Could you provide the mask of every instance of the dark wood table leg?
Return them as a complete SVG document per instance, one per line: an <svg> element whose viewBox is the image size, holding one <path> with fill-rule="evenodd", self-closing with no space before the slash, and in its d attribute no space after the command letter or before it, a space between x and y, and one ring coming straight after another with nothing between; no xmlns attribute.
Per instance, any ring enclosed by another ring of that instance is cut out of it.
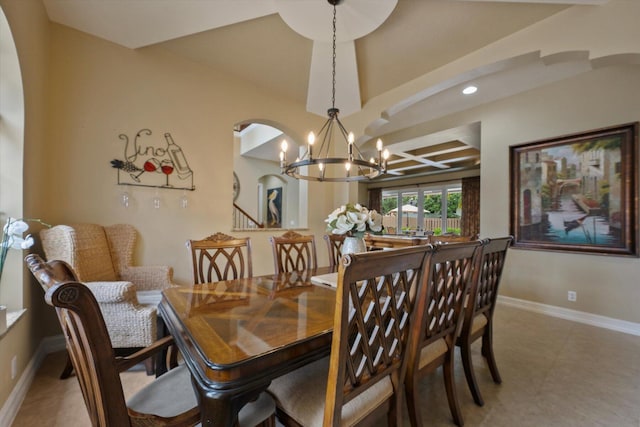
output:
<svg viewBox="0 0 640 427"><path fill-rule="evenodd" d="M177 349L174 344L169 352L166 348L159 352L154 356L156 378L163 374L167 372L168 368L168 363L172 366L171 362L168 362L167 357L168 355L171 357L171 361L177 361ZM170 334L162 316L158 312L157 319L157 338L160 339L165 337Z"/></svg>
<svg viewBox="0 0 640 427"><path fill-rule="evenodd" d="M254 400L263 392L267 389L269 382L256 382L248 384L241 388L216 391L212 390L206 391L201 388L196 380L192 377L192 382L197 395L201 412L201 423L202 427L209 426L233 427L237 425L238 414L244 405Z"/></svg>

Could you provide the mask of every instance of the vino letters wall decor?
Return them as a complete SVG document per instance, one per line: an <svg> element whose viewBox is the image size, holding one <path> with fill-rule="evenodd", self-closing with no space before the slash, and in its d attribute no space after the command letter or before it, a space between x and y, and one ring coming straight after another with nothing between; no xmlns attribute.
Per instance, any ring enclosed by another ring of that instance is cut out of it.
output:
<svg viewBox="0 0 640 427"><path fill-rule="evenodd" d="M185 190L196 190L193 181L193 172L189 166L185 153L169 132L164 133L163 137L152 138L152 131L148 129L140 129L132 139L125 134L120 134L119 138L124 141L123 154L123 159L115 159L111 160L111 166L117 170L117 185L126 185Z"/></svg>

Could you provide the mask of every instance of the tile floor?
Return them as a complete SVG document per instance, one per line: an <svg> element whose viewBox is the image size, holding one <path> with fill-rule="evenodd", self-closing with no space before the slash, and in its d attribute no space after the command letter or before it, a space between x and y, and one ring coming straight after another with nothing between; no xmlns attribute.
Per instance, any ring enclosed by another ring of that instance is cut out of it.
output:
<svg viewBox="0 0 640 427"><path fill-rule="evenodd" d="M496 309L494 347L503 382L500 386L493 383L487 368L479 353L479 342L473 345L476 373L485 402L483 408L475 405L467 388L461 364L457 363L456 376L457 388L466 427L481 426L501 427L506 426L537 427L555 426L580 427L640 427L640 337L621 333L499 305ZM58 377L65 360L62 352L47 356L14 422L13 427L44 425L51 427L89 427L89 421L78 385L74 378L62 382ZM424 396L423 417L428 426L454 426L447 406L441 370L423 381L422 391ZM152 379L142 371L122 373L126 395L130 394ZM410 424L405 416L405 426Z"/></svg>

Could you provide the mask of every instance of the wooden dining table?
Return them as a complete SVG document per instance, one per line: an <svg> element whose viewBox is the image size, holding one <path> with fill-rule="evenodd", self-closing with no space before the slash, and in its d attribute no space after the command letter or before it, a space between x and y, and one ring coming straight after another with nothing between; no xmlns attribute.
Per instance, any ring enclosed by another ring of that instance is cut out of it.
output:
<svg viewBox="0 0 640 427"><path fill-rule="evenodd" d="M202 412L202 425L231 426L235 424L240 409L267 388L272 379L327 355L330 351L336 295L335 289L329 286L311 283L311 277L330 273L331 269L327 267L292 273L286 273L172 288L164 290L159 310L190 371Z"/></svg>

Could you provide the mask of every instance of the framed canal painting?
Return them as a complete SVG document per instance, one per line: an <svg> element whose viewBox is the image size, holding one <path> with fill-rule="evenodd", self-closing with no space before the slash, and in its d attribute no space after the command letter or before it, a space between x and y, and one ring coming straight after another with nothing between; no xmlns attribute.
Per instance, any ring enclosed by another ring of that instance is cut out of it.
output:
<svg viewBox="0 0 640 427"><path fill-rule="evenodd" d="M638 160L638 122L518 145L510 146L510 171L511 201L510 228L515 239L514 246L525 249L575 252L638 257L638 192L637 188Z"/></svg>

